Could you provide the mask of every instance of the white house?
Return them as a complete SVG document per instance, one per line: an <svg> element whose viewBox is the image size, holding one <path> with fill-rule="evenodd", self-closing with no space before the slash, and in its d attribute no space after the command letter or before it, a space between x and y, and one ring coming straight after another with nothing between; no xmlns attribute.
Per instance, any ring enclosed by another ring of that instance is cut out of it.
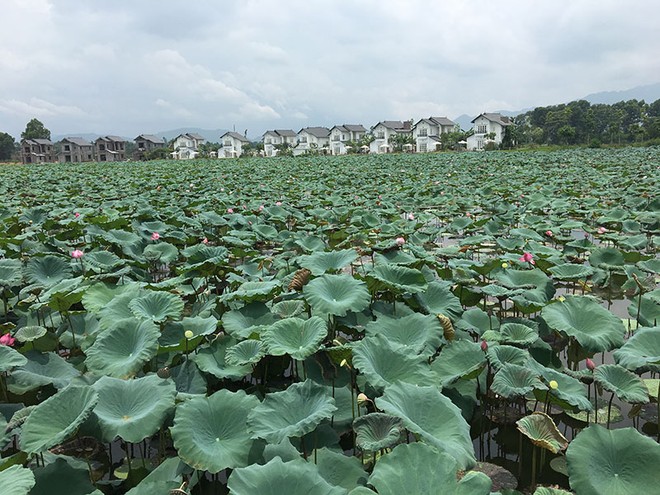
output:
<svg viewBox="0 0 660 495"><path fill-rule="evenodd" d="M250 143L247 137L235 132L227 132L220 137L221 148L218 152L218 158L232 158L241 156L243 152L243 146Z"/></svg>
<svg viewBox="0 0 660 495"><path fill-rule="evenodd" d="M390 138L400 134L411 134L411 121L381 121L370 129L374 138L374 139L370 144L370 153L387 153L392 151L392 147L390 143Z"/></svg>
<svg viewBox="0 0 660 495"><path fill-rule="evenodd" d="M441 134L452 132L457 129L457 124L446 117L430 117L427 119L422 119L413 125L412 130L412 134L415 141L416 152L428 152L437 151L441 143Z"/></svg>
<svg viewBox="0 0 660 495"><path fill-rule="evenodd" d="M199 146L206 143L206 139L201 135L194 133L184 133L176 137L173 142L172 146L174 150L173 156L178 159L193 159L198 153Z"/></svg>
<svg viewBox="0 0 660 495"><path fill-rule="evenodd" d="M336 155L347 154L347 146L350 141L356 143L359 141L366 135L367 131L361 124L344 124L342 125L337 125L331 128L329 137L330 143L330 150L331 154Z"/></svg>
<svg viewBox="0 0 660 495"><path fill-rule="evenodd" d="M293 151L294 156L296 156L310 152L317 151L327 151L329 144L329 129L322 127L307 127L300 130L297 135L297 144Z"/></svg>
<svg viewBox="0 0 660 495"><path fill-rule="evenodd" d="M498 145L502 142L504 136L505 128L513 124L510 118L497 113L483 113L472 120L474 133L467 138L467 150L483 150L487 143L492 142Z"/></svg>
<svg viewBox="0 0 660 495"><path fill-rule="evenodd" d="M288 145L292 148L297 145L297 133L292 130L283 130L270 130L263 134L264 154L267 157L276 156L278 152L277 146Z"/></svg>

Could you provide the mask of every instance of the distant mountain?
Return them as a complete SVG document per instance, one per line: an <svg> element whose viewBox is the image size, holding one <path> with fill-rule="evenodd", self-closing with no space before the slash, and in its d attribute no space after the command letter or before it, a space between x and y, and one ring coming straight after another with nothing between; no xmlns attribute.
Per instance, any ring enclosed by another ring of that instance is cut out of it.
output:
<svg viewBox="0 0 660 495"><path fill-rule="evenodd" d="M451 119L455 122L460 125L461 129L465 131L471 129L472 125L471 121L475 118L472 116L470 116L466 114L463 114L458 117Z"/></svg>
<svg viewBox="0 0 660 495"><path fill-rule="evenodd" d="M165 138L169 141L184 133L195 133L201 135L209 142L219 142L221 136L229 130L223 129L217 129L213 130L198 128L186 127L188 128L181 128L154 133L154 135Z"/></svg>
<svg viewBox="0 0 660 495"><path fill-rule="evenodd" d="M583 99L593 104L613 104L622 101L635 100L643 100L647 103L652 103L659 99L660 99L660 83L653 84L635 87L627 90L617 91L610 91L594 93L586 96Z"/></svg>

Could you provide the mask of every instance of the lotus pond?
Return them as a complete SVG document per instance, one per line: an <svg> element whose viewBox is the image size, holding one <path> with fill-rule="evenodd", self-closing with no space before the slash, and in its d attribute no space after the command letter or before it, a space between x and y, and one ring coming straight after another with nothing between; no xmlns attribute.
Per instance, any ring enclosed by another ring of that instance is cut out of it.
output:
<svg viewBox="0 0 660 495"><path fill-rule="evenodd" d="M660 148L545 152L402 155L2 167L0 171L0 488L10 494L349 494L652 494L660 489L658 410L660 358L660 261L655 252L660 239Z"/></svg>

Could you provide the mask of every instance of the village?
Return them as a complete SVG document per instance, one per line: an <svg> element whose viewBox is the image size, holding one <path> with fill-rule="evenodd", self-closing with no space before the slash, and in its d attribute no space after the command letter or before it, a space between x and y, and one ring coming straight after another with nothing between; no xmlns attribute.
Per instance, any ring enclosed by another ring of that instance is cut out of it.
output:
<svg viewBox="0 0 660 495"><path fill-rule="evenodd" d="M237 158L245 155L248 149L257 150L257 154L264 157L313 154L343 155L352 153L379 154L397 151L422 153L440 151L443 147L443 136L456 135L461 133L460 125L445 117L428 117L415 122L387 120L379 122L368 130L362 124L344 124L331 127L305 127L296 132L290 129L266 130L256 148L246 135L230 130L219 137L219 149L201 153L208 141L201 135L194 133L182 133L170 142L152 134L141 134L134 139L131 147L124 137L110 135L102 136L91 142L79 137L67 137L55 143L48 139L23 139L20 144L21 160L24 164L35 163L47 163L114 162L130 160L144 160L153 155L155 150L162 150L158 156L183 160L206 156L210 158ZM475 151L497 147L504 140L506 128L514 124L511 119L498 113L483 113L472 120L473 128L464 134L465 138L452 143L452 149Z"/></svg>

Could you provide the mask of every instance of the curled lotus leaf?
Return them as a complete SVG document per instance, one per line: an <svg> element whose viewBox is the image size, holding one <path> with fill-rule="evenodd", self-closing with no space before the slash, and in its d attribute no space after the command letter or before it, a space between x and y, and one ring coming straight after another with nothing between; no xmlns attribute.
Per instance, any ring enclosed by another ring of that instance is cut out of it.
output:
<svg viewBox="0 0 660 495"><path fill-rule="evenodd" d="M497 371L507 364L511 364L520 366L524 366L531 357L528 350L508 345L501 345L493 344L488 346L488 349L486 353L487 358L491 366Z"/></svg>
<svg viewBox="0 0 660 495"><path fill-rule="evenodd" d="M315 450L315 460L320 475L329 483L333 486L337 486L349 490L366 484L368 475L364 469L361 461L357 457L344 455L342 452L337 452L325 447Z"/></svg>
<svg viewBox="0 0 660 495"><path fill-rule="evenodd" d="M30 342L35 340L43 336L47 333L47 328L40 326L26 326L17 330L14 336L20 342Z"/></svg>
<svg viewBox="0 0 660 495"><path fill-rule="evenodd" d="M506 398L520 397L525 395L535 389L543 390L547 389L546 385L539 379L538 375L527 367L514 364L504 364L495 375L490 388L493 392Z"/></svg>
<svg viewBox="0 0 660 495"><path fill-rule="evenodd" d="M557 428L553 420L547 414L540 412L533 412L533 413L520 419L516 423L517 429L531 440L533 444L548 450L555 454L565 449L568 445L568 441Z"/></svg>
<svg viewBox="0 0 660 495"><path fill-rule="evenodd" d="M369 292L365 283L358 280L348 275L325 275L314 279L304 286L303 291L304 296L314 311L323 314L329 314L337 316L344 316L350 311L359 312L365 309L368 305L371 299Z"/></svg>
<svg viewBox="0 0 660 495"><path fill-rule="evenodd" d="M46 385L51 384L57 389L61 389L69 385L74 378L82 375L72 364L54 352L44 353L40 353L36 351L30 351L25 354L27 362L22 366L13 372L8 381L9 390L16 394L23 394L29 391Z"/></svg>
<svg viewBox="0 0 660 495"><path fill-rule="evenodd" d="M612 364L604 364L596 367L594 371L594 380L606 390L616 394L622 400L629 403L645 403L649 402L649 397L647 389L640 377L620 365Z"/></svg>
<svg viewBox="0 0 660 495"><path fill-rule="evenodd" d="M356 445L364 451L371 452L376 452L382 449L390 448L398 443L402 440L404 428L401 418L387 414L375 412L365 415L355 419L353 423L353 429L356 435Z"/></svg>
<svg viewBox="0 0 660 495"><path fill-rule="evenodd" d="M434 314L443 314L448 316L454 321L464 312L460 300L451 291L451 287L448 283L434 282L430 282L424 292L420 292L414 295L427 313Z"/></svg>
<svg viewBox="0 0 660 495"><path fill-rule="evenodd" d="M642 328L636 331L634 335L626 341L626 343L618 349L614 351L613 356L616 362L629 370L637 372L644 371L660 371L660 327L653 327L651 328Z"/></svg>
<svg viewBox="0 0 660 495"><path fill-rule="evenodd" d="M235 339L226 335L222 335L214 340L210 345L202 347L194 354L190 358L198 367L203 372L208 373L218 378L240 379L252 371L252 366L249 364L243 364L239 365L228 362L226 358L227 351L237 343Z"/></svg>
<svg viewBox="0 0 660 495"><path fill-rule="evenodd" d="M14 465L0 471L0 485L5 492L5 493L13 495L27 495L34 486L36 481L32 470L18 465Z"/></svg>
<svg viewBox="0 0 660 495"><path fill-rule="evenodd" d="M590 277L594 272L593 268L587 265L570 263L567 263L559 265L549 268L549 271L556 280L575 280Z"/></svg>
<svg viewBox="0 0 660 495"><path fill-rule="evenodd" d="M450 343L444 346L438 357L434 360L431 366L432 370L438 375L443 386L451 383L463 377L471 376L479 373L486 363L486 357L479 344L466 340L458 340Z"/></svg>
<svg viewBox="0 0 660 495"><path fill-rule="evenodd" d="M353 249L344 249L346 250L328 251L317 251L310 255L303 255L298 260L299 265L310 270L313 275L318 276L330 271L338 271L354 262L358 257L357 252Z"/></svg>
<svg viewBox="0 0 660 495"><path fill-rule="evenodd" d="M571 442L566 453L570 487L581 495L615 495L656 493L659 485L658 465L660 465L660 445L656 441L641 434L633 428L625 428L610 430L598 425L592 425L579 433Z"/></svg>
<svg viewBox="0 0 660 495"><path fill-rule="evenodd" d="M8 346L0 345L0 372L5 372L11 369L16 367L25 365L27 362L27 358L19 352Z"/></svg>
<svg viewBox="0 0 660 495"><path fill-rule="evenodd" d="M225 357L228 364L232 365L243 366L241 365L255 364L260 361L266 352L263 344L261 341L248 339L240 342L227 349Z"/></svg>
<svg viewBox="0 0 660 495"><path fill-rule="evenodd" d="M417 269L391 264L380 264L374 267L373 271L369 273L369 276L384 284L385 286L398 292L415 294L427 290L428 285L423 273Z"/></svg>
<svg viewBox="0 0 660 495"><path fill-rule="evenodd" d="M268 350L269 354L277 356L288 354L295 359L302 360L313 354L318 350L328 331L326 321L318 316L314 316L306 320L298 318L289 318L278 321L272 325L268 326L261 334L262 339Z"/></svg>
<svg viewBox="0 0 660 495"><path fill-rule="evenodd" d="M156 322L162 322L168 319L177 319L180 317L184 307L184 303L182 299L176 295L168 292L156 291L150 291L143 295L132 300L127 304L136 318L150 320Z"/></svg>
<svg viewBox="0 0 660 495"><path fill-rule="evenodd" d="M403 352L410 352L427 356L433 355L441 345L443 341L443 329L436 315L425 315L418 313L413 313L399 318L395 318L382 315L366 325L365 332L367 336L381 336L396 347L400 346Z"/></svg>

